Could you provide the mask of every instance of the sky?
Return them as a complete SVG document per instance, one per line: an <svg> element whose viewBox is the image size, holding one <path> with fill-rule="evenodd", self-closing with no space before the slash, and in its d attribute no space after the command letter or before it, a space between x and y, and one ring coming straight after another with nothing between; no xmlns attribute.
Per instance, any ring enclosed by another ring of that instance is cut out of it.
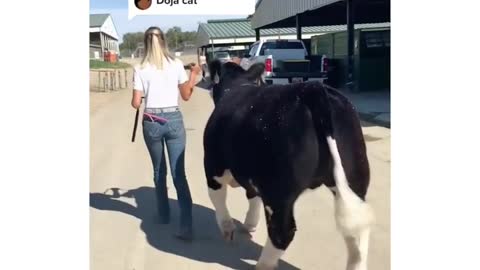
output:
<svg viewBox="0 0 480 270"><path fill-rule="evenodd" d="M174 26L179 26L185 31L198 31L198 22L205 22L210 19L219 19L244 18L247 16L229 15L224 15L220 16L216 15L208 16L177 15L139 16L135 16L132 20L128 21L128 4L127 0L90 0L90 14L97 14L106 13L111 14L115 25L120 37L120 42L122 42L123 34L130 32L144 31L151 26L157 26L165 31Z"/></svg>

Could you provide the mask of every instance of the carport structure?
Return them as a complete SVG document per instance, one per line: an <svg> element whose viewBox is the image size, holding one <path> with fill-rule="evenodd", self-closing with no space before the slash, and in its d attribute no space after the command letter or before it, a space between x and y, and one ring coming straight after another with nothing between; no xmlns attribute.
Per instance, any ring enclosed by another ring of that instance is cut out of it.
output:
<svg viewBox="0 0 480 270"><path fill-rule="evenodd" d="M284 0L259 0L256 5L256 11L252 18L252 27L256 33L256 40L260 39L261 29L267 29L289 27L295 27L297 39L302 39L302 27L334 25L339 25L346 24L348 36L347 40L348 46L348 57L347 85L350 89L354 89L354 24L390 22L390 0Z"/></svg>
<svg viewBox="0 0 480 270"><path fill-rule="evenodd" d="M238 51L247 50L249 46L255 42L259 37L253 29L250 17L243 19L234 19L208 20L207 23L200 23L198 28L196 45L198 49L197 52L198 56L207 55L207 50L211 52L215 50L221 50L227 48ZM296 39L296 31L295 27L278 27L273 29L258 29L257 32L265 39ZM314 36L332 32L343 31L344 25L331 25L327 26L319 26L303 27L303 39L308 39ZM375 27L378 25L365 24L356 26L360 28L370 28ZM243 55L237 55L241 57Z"/></svg>

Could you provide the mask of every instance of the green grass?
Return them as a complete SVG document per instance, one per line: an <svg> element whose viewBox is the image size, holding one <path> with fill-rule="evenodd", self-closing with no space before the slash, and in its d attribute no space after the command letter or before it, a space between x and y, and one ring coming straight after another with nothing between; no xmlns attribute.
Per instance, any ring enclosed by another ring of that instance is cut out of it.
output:
<svg viewBox="0 0 480 270"><path fill-rule="evenodd" d="M105 62L101 60L90 60L90 69L119 69L130 68L131 66L130 64L122 62L114 62L116 63Z"/></svg>

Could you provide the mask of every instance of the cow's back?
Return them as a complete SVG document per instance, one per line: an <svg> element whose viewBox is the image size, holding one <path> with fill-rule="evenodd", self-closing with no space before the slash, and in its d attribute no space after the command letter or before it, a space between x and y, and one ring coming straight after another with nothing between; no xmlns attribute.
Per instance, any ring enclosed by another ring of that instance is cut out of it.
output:
<svg viewBox="0 0 480 270"><path fill-rule="evenodd" d="M216 155L221 157L225 167L232 169L237 178L277 178L279 182L284 182L283 187L289 188L288 179L293 177L306 180L304 185L295 185L299 188L305 188L310 187L309 181L318 169L319 163L319 144L310 109L304 102L298 84L284 86L246 87L236 92L232 91L224 96L221 102L215 109L207 125L206 138L211 147L216 149ZM325 155L320 158L329 159ZM322 164L328 164L327 160Z"/></svg>

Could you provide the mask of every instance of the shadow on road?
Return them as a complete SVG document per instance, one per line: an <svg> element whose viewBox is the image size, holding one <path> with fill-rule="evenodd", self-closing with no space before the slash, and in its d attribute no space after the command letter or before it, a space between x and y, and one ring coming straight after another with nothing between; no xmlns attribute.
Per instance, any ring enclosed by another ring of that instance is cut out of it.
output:
<svg viewBox="0 0 480 270"><path fill-rule="evenodd" d="M189 243L176 239L173 235L177 226L178 212L177 201L172 199L169 200L171 208L172 220L172 224L166 225L160 225L155 222L155 192L153 187L140 187L123 193L117 187L109 190L114 194L94 193L90 193L90 206L99 210L115 211L125 213L141 220L141 225L140 227L145 234L149 244L159 250L188 258L194 260L210 263L217 263L222 265L231 269L253 269L253 265L244 261L249 259L251 263L255 263L260 255L262 247L251 240L247 234L237 233L235 243L233 244L227 244L221 238L220 233L215 220L215 212L211 209L194 203L193 207L195 238L193 242ZM281 260L279 265L279 269L292 270L298 268ZM137 206L132 205L126 202L119 200L123 197L133 198ZM235 222L239 225L239 221Z"/></svg>

